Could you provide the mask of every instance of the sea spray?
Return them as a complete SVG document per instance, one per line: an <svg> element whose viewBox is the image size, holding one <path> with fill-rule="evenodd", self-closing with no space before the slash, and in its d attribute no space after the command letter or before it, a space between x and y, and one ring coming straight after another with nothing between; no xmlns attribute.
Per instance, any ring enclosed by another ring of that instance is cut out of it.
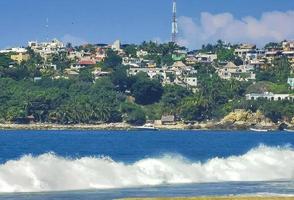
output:
<svg viewBox="0 0 294 200"><path fill-rule="evenodd" d="M77 159L72 159L60 157L52 153L49 153L34 157L30 155L24 156L18 160L11 160L0 166L0 192L4 193L9 192L31 192L52 191L73 190L96 189L105 189L130 187L151 186L166 184L197 183L212 182L235 181L260 181L283 180L289 180L293 179L294 169L294 150L289 147L274 147L260 146L241 156L233 156L226 158L213 158L204 163L190 161L180 156L168 155L156 158L151 158L143 159L131 164L127 164L120 162L116 162L106 157L85 157Z"/></svg>

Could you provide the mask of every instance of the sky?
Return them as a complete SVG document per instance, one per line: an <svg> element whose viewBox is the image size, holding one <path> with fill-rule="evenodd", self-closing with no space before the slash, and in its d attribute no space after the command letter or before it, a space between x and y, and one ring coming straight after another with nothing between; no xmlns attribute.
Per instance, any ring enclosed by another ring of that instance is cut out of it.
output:
<svg viewBox="0 0 294 200"><path fill-rule="evenodd" d="M78 45L86 43L111 43L119 38L124 43L139 43L150 40L161 42L166 42L170 40L171 34L172 0L0 0L0 49L17 46L25 46L29 40L43 41L55 38ZM294 0L177 0L177 5L179 29L178 42L192 49L198 48L203 44L212 43L219 39L234 43L254 43L258 45L262 45L269 41L294 40Z"/></svg>

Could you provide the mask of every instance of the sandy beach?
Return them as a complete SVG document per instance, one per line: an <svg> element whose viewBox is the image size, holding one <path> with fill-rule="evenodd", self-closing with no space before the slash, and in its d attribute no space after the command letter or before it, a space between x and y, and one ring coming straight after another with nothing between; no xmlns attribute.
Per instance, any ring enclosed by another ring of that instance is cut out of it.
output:
<svg viewBox="0 0 294 200"><path fill-rule="evenodd" d="M194 197L188 198L184 198L185 197L181 198L138 198L122 199L125 200L293 200L294 198L294 197L198 197L192 198Z"/></svg>

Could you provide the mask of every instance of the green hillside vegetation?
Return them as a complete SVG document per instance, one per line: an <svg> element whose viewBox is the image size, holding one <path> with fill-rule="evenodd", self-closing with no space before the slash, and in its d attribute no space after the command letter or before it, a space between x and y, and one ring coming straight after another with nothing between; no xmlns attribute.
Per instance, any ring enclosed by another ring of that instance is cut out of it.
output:
<svg viewBox="0 0 294 200"><path fill-rule="evenodd" d="M103 62L96 64L104 70L112 72L111 76L99 79L95 83L91 72L92 68L81 71L78 77L67 79L52 79L53 75L64 76L64 71L72 63L62 54L55 55L51 61L58 66L57 71L50 69L45 70L38 67L44 62L41 57L29 50L31 58L26 62L10 67L11 60L9 56L5 54L0 56L0 122L18 122L29 116L33 116L36 122L45 123L73 124L84 123L93 124L97 123L126 122L136 125L144 124L148 120L158 120L163 115L173 115L184 121L202 121L214 119L220 119L235 109L259 110L275 122L282 120L291 120L294 116L294 109L293 102L248 101L244 99L246 93L263 92L288 93L292 92L286 83L291 71L290 65L286 59L282 58L275 61L273 66L265 70L257 70L257 82L242 82L235 80L224 80L218 77L212 64L198 64L193 67L198 71L197 75L199 87L196 93L184 87L173 85L162 86L158 79L150 80L144 72L134 76L128 76L126 72L127 67L121 66L122 58L111 50L107 52L108 58ZM134 56L136 48L151 52L150 57L158 62L163 64L172 62L169 58L177 46L170 44L161 44L144 42L141 46L133 45L127 46L126 53ZM221 60L239 62L231 50L225 50L221 42L214 46L205 45L201 51L206 52L216 52ZM43 77L38 81L34 81L33 77Z"/></svg>

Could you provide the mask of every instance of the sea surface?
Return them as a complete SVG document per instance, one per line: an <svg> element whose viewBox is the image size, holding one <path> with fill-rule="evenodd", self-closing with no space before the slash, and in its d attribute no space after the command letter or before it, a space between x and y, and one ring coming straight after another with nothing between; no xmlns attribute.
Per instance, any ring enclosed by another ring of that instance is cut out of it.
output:
<svg viewBox="0 0 294 200"><path fill-rule="evenodd" d="M57 199L68 200L76 199L87 200L109 200L127 197L152 197L156 196L167 197L231 195L261 195L294 196L294 134L283 132L258 133L247 131L170 131L148 132L124 131L0 131L0 199L15 200L53 200Z"/></svg>

